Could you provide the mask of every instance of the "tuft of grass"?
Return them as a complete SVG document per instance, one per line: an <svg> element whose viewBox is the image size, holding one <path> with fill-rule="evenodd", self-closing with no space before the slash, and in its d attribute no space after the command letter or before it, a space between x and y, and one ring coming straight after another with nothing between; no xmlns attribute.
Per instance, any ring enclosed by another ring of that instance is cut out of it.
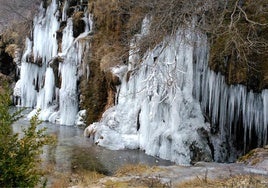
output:
<svg viewBox="0 0 268 188"><path fill-rule="evenodd" d="M77 173L70 173L66 174L58 173L54 173L50 179L50 181L48 185L48 187L58 188L75 186L80 187L91 187L99 182L100 179L105 177L105 175L99 173L94 171L80 171Z"/></svg>
<svg viewBox="0 0 268 188"><path fill-rule="evenodd" d="M109 187L117 188L134 187L139 188L156 187L163 188L167 188L171 187L171 182L165 183L167 182L162 182L161 177L151 176L146 176L146 174L151 174L155 172L157 172L161 170L160 168L155 166L153 167L148 166L143 164L133 165L135 164L128 164L123 166L117 170L114 177L110 178L102 183L103 187L111 188Z"/></svg>
<svg viewBox="0 0 268 188"><path fill-rule="evenodd" d="M129 182L125 181L118 181L108 180L108 181L104 183L104 186L107 188L121 188L128 187L130 186Z"/></svg>
<svg viewBox="0 0 268 188"><path fill-rule="evenodd" d="M160 177L145 177L141 178L133 177L134 178L126 179L127 180L119 179L111 179L107 181L103 184L104 187L109 188L123 188L127 187L144 188L171 188L171 183L162 183Z"/></svg>
<svg viewBox="0 0 268 188"><path fill-rule="evenodd" d="M243 187L253 187L264 188L268 186L268 184L267 177L262 176L258 175L239 175L233 177L222 179L218 179L214 180L197 178L195 179L174 185L175 188L182 188L187 187L192 188L190 187L199 188L203 188L226 187L230 187L234 188Z"/></svg>
<svg viewBox="0 0 268 188"><path fill-rule="evenodd" d="M135 164L128 164L126 165L125 165L118 169L115 174L116 177L120 177L130 175L139 175L150 172L150 173L159 171L161 170L160 168L155 166L153 167L148 166L143 164L133 165Z"/></svg>

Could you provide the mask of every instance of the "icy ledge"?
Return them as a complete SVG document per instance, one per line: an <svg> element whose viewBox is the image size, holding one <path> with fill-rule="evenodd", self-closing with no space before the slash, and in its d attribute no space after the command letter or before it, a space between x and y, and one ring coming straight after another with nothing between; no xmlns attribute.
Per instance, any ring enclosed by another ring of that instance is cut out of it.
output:
<svg viewBox="0 0 268 188"><path fill-rule="evenodd" d="M205 123L202 114L199 103L192 97L193 85L193 70L194 48L190 41L195 41L195 34L185 31L179 31L176 35L171 38L167 38L154 49L145 55L141 64L131 55L130 58L130 65L124 73L121 86L118 90L117 104L104 113L101 121L90 125L85 131L86 136L94 135L95 142L100 145L114 150L125 149L139 149L144 150L147 154L173 161L179 164L189 164L195 161L210 161L212 157L210 149L208 145L208 137L209 125ZM113 71L123 73L118 70L114 69ZM121 66L120 70L125 70Z"/></svg>

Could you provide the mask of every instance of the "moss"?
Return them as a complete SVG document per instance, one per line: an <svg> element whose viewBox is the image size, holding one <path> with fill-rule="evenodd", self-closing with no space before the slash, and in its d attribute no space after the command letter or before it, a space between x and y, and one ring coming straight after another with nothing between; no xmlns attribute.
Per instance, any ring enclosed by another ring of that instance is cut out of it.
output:
<svg viewBox="0 0 268 188"><path fill-rule="evenodd" d="M260 158L256 158L251 161L251 165L255 165L262 161Z"/></svg>
<svg viewBox="0 0 268 188"><path fill-rule="evenodd" d="M88 109L87 110L86 120L88 125L89 124L100 119L102 114L106 109L114 104L116 88L115 86L119 83L119 79L111 75L110 68L119 64L123 64L127 60L128 52L128 39L125 34L126 29L125 20L126 16L124 14L120 14L119 9L119 5L117 1L99 0L91 0L88 4L88 9L94 16L94 27L95 33L91 42L91 49L94 49L88 56L87 60L85 60L88 64L90 71L89 79L84 78L80 85L81 91L82 108ZM73 15L74 25L82 26L79 23L83 15L82 11Z"/></svg>
<svg viewBox="0 0 268 188"><path fill-rule="evenodd" d="M99 66L99 62L95 61L90 61L89 64L89 69L91 70L89 79L84 78L80 86L82 94L82 105L81 103L82 108L87 109L86 120L87 124L90 124L94 122L99 120L103 112L106 105L107 99L107 81L103 72L102 73Z"/></svg>
<svg viewBox="0 0 268 188"><path fill-rule="evenodd" d="M129 187L130 186L128 182L124 181L126 182L120 181L115 181L117 182L110 180L109 180L105 182L105 187L108 187L106 188L110 187L113 188L111 187L122 188Z"/></svg>

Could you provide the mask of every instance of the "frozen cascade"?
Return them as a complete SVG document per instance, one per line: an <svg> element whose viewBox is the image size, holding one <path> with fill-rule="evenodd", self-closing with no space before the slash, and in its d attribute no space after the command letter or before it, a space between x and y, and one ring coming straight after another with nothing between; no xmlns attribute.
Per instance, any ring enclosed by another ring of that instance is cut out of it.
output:
<svg viewBox="0 0 268 188"><path fill-rule="evenodd" d="M37 101L44 101L42 97L46 97L46 101L50 101L53 99L47 99L48 95L45 96L45 91L42 91L45 83L46 84L52 84L45 82L46 69L48 62L55 56L57 55L57 45L56 34L55 34L59 27L58 19L56 14L57 10L57 5L55 0L53 0L50 6L45 10L41 4L39 9L39 13L34 19L33 39L32 43L28 38L26 41L26 50L23 56L21 66L20 82L21 94L21 105L27 107L34 107L37 105ZM44 108L48 104L39 103L37 108ZM47 88L53 88L50 86L45 86ZM51 91L46 91L47 92L51 93Z"/></svg>
<svg viewBox="0 0 268 188"><path fill-rule="evenodd" d="M231 145L235 142L244 143L244 152L251 141L252 133L255 132L257 140L256 141L259 147L267 144L268 112L268 90L263 90L262 93L254 93L251 91L247 91L246 86L240 85L232 85L230 86L226 84L224 76L209 69L208 64L208 50L205 40L197 46L204 46L196 49L196 63L194 67L194 73L195 87L194 93L201 103L201 108L208 114L211 119L212 128L218 126L220 136L214 145L216 146L215 151L215 159L223 160L229 157L227 156L223 156L224 151L220 150L219 144L224 142ZM238 125L243 125L244 140L241 142L236 137Z"/></svg>
<svg viewBox="0 0 268 188"><path fill-rule="evenodd" d="M57 46L56 32L59 28L60 24L58 21L59 13L57 9L58 5L57 6L56 0L52 0L51 4L50 4L45 13L45 9L42 7L42 3L39 9L39 14L34 18L33 41L33 48L34 62L36 62L40 61L39 58L43 58L42 59L43 66L46 66L49 61L50 60L57 55L58 45Z"/></svg>
<svg viewBox="0 0 268 188"><path fill-rule="evenodd" d="M63 11L61 15L58 9L58 4L56 0L52 0L51 4L45 10L41 4L38 15L34 18L33 41L26 39L26 49L22 58L20 79L17 83L14 92L14 97L20 97L21 101L21 106L36 108L27 116L30 117L36 113L37 109L41 109L39 117L44 120L67 125L71 125L75 124L76 118L78 111L78 91L77 80L84 74L88 74L88 69L86 69L82 62L82 58L88 46L82 39L92 30L92 23L92 18L85 10L85 16L83 19L85 22L85 32L81 34L76 38L73 37L73 27L72 18L67 19L66 12L68 8L68 0L64 4ZM62 38L61 51L59 51L58 41L56 37L60 26L60 21L65 21L67 20L67 26L63 29ZM60 88L56 87L55 78L60 76ZM61 59L58 63L57 71L55 71L55 62ZM54 74L58 72L59 76ZM62 15L62 20L60 18Z"/></svg>
<svg viewBox="0 0 268 188"><path fill-rule="evenodd" d="M21 61L21 66L20 75L21 73L20 79L16 84L14 91L18 91L20 95L21 99L21 105L25 107L32 107L36 105L37 91L35 90L38 85L38 80L41 78L38 76L39 68L36 64L33 64L27 63L28 58L30 55L32 51L32 42L27 38L26 40L25 51ZM28 75L29 71L31 74Z"/></svg>
<svg viewBox="0 0 268 188"><path fill-rule="evenodd" d="M61 74L62 78L62 83L60 91L60 113L62 118L60 120L60 124L74 124L75 120L75 117L78 111L78 107L77 86L77 70L78 56L79 56L76 45L78 45L79 44L72 45L73 41L72 32L72 21L69 17L67 27L64 29L63 36L62 46L63 50L63 55L65 59L64 63L60 64L60 68L59 70Z"/></svg>
<svg viewBox="0 0 268 188"><path fill-rule="evenodd" d="M133 62L138 58L130 52L130 64L133 65L126 68L119 67L120 70L112 70L118 74L127 69L122 80L122 83L118 91L118 103L105 112L101 121L90 125L85 131L85 135L95 134L95 141L100 145L112 149L123 149L127 148L134 149L140 148L150 155L173 161L180 164L188 164L196 160L203 160L207 161L211 160L211 154L205 132L209 131L209 124L204 123L204 120L199 103L193 99L192 95L193 85L193 69L194 47L188 43L195 34L188 31L180 31L170 39L168 38L154 49L146 54L141 65L139 61ZM132 72L132 73L127 81L127 75Z"/></svg>

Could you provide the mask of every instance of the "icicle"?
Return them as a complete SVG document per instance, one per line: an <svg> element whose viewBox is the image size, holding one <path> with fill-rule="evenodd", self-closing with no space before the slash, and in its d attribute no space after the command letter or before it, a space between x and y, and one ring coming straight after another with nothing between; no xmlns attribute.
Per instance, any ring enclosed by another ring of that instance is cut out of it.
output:
<svg viewBox="0 0 268 188"><path fill-rule="evenodd" d="M17 84L20 86L21 104L22 106L27 107L34 107L36 104L37 93L36 89L39 89L39 81L40 77L38 75L39 69L37 65L33 64L27 62L28 58L31 54L32 53L31 49L32 45L31 41L27 38L26 41L26 49L22 58L21 69L21 73L20 84Z"/></svg>
<svg viewBox="0 0 268 188"><path fill-rule="evenodd" d="M123 71L125 74L121 80L122 84L118 90L118 101L117 105L109 109L104 113L101 121L92 125L89 129L96 129L95 139L99 145L114 149L133 148L139 148L143 150L148 154L174 161L181 164L190 164L192 155L190 147L200 148L203 160L211 160L210 150L207 144L207 140L198 134L198 130L201 129L208 132L208 125L204 123L204 119L200 108L198 102L194 100L192 96L193 88L193 71L194 47L187 41L191 41L194 34L189 31L179 31L173 36L167 38L160 44L151 51L146 52L143 59L138 56L136 46L142 35L147 34L149 26L149 21L147 17L143 22L142 33L137 35L131 42L129 59L130 65L127 71ZM133 74L129 76L128 71L133 71Z"/></svg>
<svg viewBox="0 0 268 188"><path fill-rule="evenodd" d="M69 7L69 1L67 0L64 2L64 4L62 12L62 21L66 21L67 19L67 11Z"/></svg>
<svg viewBox="0 0 268 188"><path fill-rule="evenodd" d="M81 34L75 39L73 36L73 25L72 18L67 19L67 10L69 6L69 1L65 1L63 6L62 15L59 15L58 4L58 0L52 0L49 6L45 10L41 4L38 14L34 19L33 39L32 43L28 38L26 41L26 49L23 56L21 66L21 77L16 86L14 93L14 95L18 100L21 99L21 106L40 108L41 110L39 118L43 120L47 120L58 123L70 125L74 125L78 109L78 97L77 82L83 74L90 74L87 65L81 65L85 51L89 46L80 39L87 36L90 28L92 31L92 16L85 11L85 15L84 19L86 27L85 32ZM63 50L58 55L58 42L56 36L60 26L60 16L62 17L61 21L67 21L66 27L63 29L61 46ZM60 89L55 86L55 78L60 76L61 78ZM35 114L36 110L35 108L29 115L28 118ZM63 63L57 62L59 58L63 59ZM59 69L56 71L60 75L54 75L55 69ZM58 64L58 68L54 66Z"/></svg>
<svg viewBox="0 0 268 188"><path fill-rule="evenodd" d="M57 43L56 36L56 32L59 28L60 24L58 21L58 13L56 0L52 0L51 4L48 7L44 15L43 11L45 11L42 7L39 14L34 20L33 42L33 46L34 62L38 62L40 58L41 58L43 65L47 64L49 60L50 60L57 55L58 46Z"/></svg>
<svg viewBox="0 0 268 188"><path fill-rule="evenodd" d="M259 146L266 144L268 131L267 132L268 121L267 116L268 111L267 110L268 94L267 90L263 90L261 94L253 93L252 91L248 92L246 87L241 85L229 86L225 83L224 77L219 73L215 73L208 68L207 58L203 58L209 54L201 48L197 48L196 51L197 57L195 67L195 86L194 95L201 103L203 111L208 113L212 121L212 125L218 124L219 126L222 142L223 144L226 140L226 133L230 139L228 141L232 141L231 135L236 135L236 125L242 120L244 132L244 149L251 142L253 129L256 133L258 145ZM205 44L206 42L198 41ZM233 145L231 142L227 144Z"/></svg>

